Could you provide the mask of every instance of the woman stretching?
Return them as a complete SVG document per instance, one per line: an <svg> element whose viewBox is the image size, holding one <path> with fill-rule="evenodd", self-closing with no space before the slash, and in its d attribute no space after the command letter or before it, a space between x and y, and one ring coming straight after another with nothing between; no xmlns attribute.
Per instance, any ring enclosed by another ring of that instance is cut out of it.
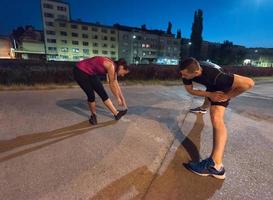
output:
<svg viewBox="0 0 273 200"><path fill-rule="evenodd" d="M98 94L107 108L113 113L115 120L119 120L122 116L126 114L128 108L126 102L119 85L117 79L117 75L122 77L129 73L125 59L119 59L118 61L114 61L109 58L100 56L95 56L97 57L88 58L77 63L73 71L75 80L83 90L87 96L88 105L91 113L90 119L89 120L90 124L95 125L97 124L96 110L95 95L94 90ZM122 111L117 110L108 96L99 78L100 75L105 75L108 74L110 88L113 94L117 99L119 106L124 106L126 110L120 110Z"/></svg>

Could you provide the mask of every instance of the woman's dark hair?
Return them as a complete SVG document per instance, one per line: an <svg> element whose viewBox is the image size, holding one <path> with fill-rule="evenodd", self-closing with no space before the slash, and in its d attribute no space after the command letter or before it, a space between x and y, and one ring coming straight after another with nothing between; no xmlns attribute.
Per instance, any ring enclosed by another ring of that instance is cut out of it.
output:
<svg viewBox="0 0 273 200"><path fill-rule="evenodd" d="M116 66L116 71L118 71L120 65L121 66L122 65L125 70L128 70L128 68L126 60L123 58L121 58L115 61L114 62Z"/></svg>

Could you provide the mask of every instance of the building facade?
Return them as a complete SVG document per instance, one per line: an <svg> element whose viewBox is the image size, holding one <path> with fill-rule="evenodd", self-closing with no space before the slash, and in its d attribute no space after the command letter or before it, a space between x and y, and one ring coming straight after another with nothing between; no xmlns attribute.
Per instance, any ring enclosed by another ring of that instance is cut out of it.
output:
<svg viewBox="0 0 273 200"><path fill-rule="evenodd" d="M48 60L56 60L77 61L88 57L97 56L106 56L113 59L124 58L126 59L128 63L155 63L160 62L168 64L177 64L179 59L180 40L175 38L174 35L167 34L163 31L143 30L144 29L122 26L107 26L96 23L87 23L80 20L71 20L69 4L65 1L53 0L41 0L41 9L43 18L43 22L45 41L45 47Z"/></svg>
<svg viewBox="0 0 273 200"><path fill-rule="evenodd" d="M12 43L9 37L7 36L0 36L0 59L10 59L14 58L14 54L12 50L13 50L12 45Z"/></svg>
<svg viewBox="0 0 273 200"><path fill-rule="evenodd" d="M101 24L83 22L79 20L78 21L74 21L70 19L70 11L69 4L63 1L51 0L41 0L41 6L43 18L43 22L45 38L45 44L47 55L48 60L58 60L77 61L89 57L100 55L106 56L114 59L118 59L118 32L113 27L100 25Z"/></svg>
<svg viewBox="0 0 273 200"><path fill-rule="evenodd" d="M119 25L117 24L113 26L118 30L119 51L119 55L127 60L127 62L132 63L139 64L137 63L146 64L152 63L165 64L178 64L179 57L180 51L180 39L175 38L174 35L167 34L163 31L155 30L144 30L140 28Z"/></svg>
<svg viewBox="0 0 273 200"><path fill-rule="evenodd" d="M18 39L16 43L16 44L12 50L14 52L15 58L20 59L42 60L46 59L45 49L44 36L43 31L35 30L34 27L30 26L26 26L26 27L23 33Z"/></svg>
<svg viewBox="0 0 273 200"><path fill-rule="evenodd" d="M56 45L57 59L62 60L77 61L89 57L101 55L114 59L118 59L118 32L113 28L108 26L104 26L97 24L81 22L82 21L72 21L56 20L54 24L56 32Z"/></svg>

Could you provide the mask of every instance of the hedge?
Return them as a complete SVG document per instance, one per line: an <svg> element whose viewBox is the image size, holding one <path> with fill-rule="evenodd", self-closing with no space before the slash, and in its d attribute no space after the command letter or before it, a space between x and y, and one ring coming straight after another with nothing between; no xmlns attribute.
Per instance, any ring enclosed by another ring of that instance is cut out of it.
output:
<svg viewBox="0 0 273 200"><path fill-rule="evenodd" d="M76 63L72 62L41 61L19 60L0 60L0 84L4 85L19 84L33 85L34 84L45 84L49 83L64 84L74 82L72 70ZM175 80L179 79L179 74L176 66L172 66L149 64L151 65L130 65L129 67L130 71L129 75L124 80ZM254 77L261 76L273 76L273 67L264 68L260 67L240 66L224 66L224 71L242 75Z"/></svg>

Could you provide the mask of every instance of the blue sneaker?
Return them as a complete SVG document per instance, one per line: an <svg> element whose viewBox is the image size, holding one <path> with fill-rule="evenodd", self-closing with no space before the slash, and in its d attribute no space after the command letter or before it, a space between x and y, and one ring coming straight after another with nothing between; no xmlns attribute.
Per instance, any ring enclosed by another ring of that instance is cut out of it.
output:
<svg viewBox="0 0 273 200"><path fill-rule="evenodd" d="M201 161L202 162L195 163L197 162L189 162L189 163L184 165L185 167L194 173L203 176L212 176L218 179L225 179L225 170L223 166L220 170L218 170L214 168L215 164L212 158L211 159L210 157L206 159Z"/></svg>

